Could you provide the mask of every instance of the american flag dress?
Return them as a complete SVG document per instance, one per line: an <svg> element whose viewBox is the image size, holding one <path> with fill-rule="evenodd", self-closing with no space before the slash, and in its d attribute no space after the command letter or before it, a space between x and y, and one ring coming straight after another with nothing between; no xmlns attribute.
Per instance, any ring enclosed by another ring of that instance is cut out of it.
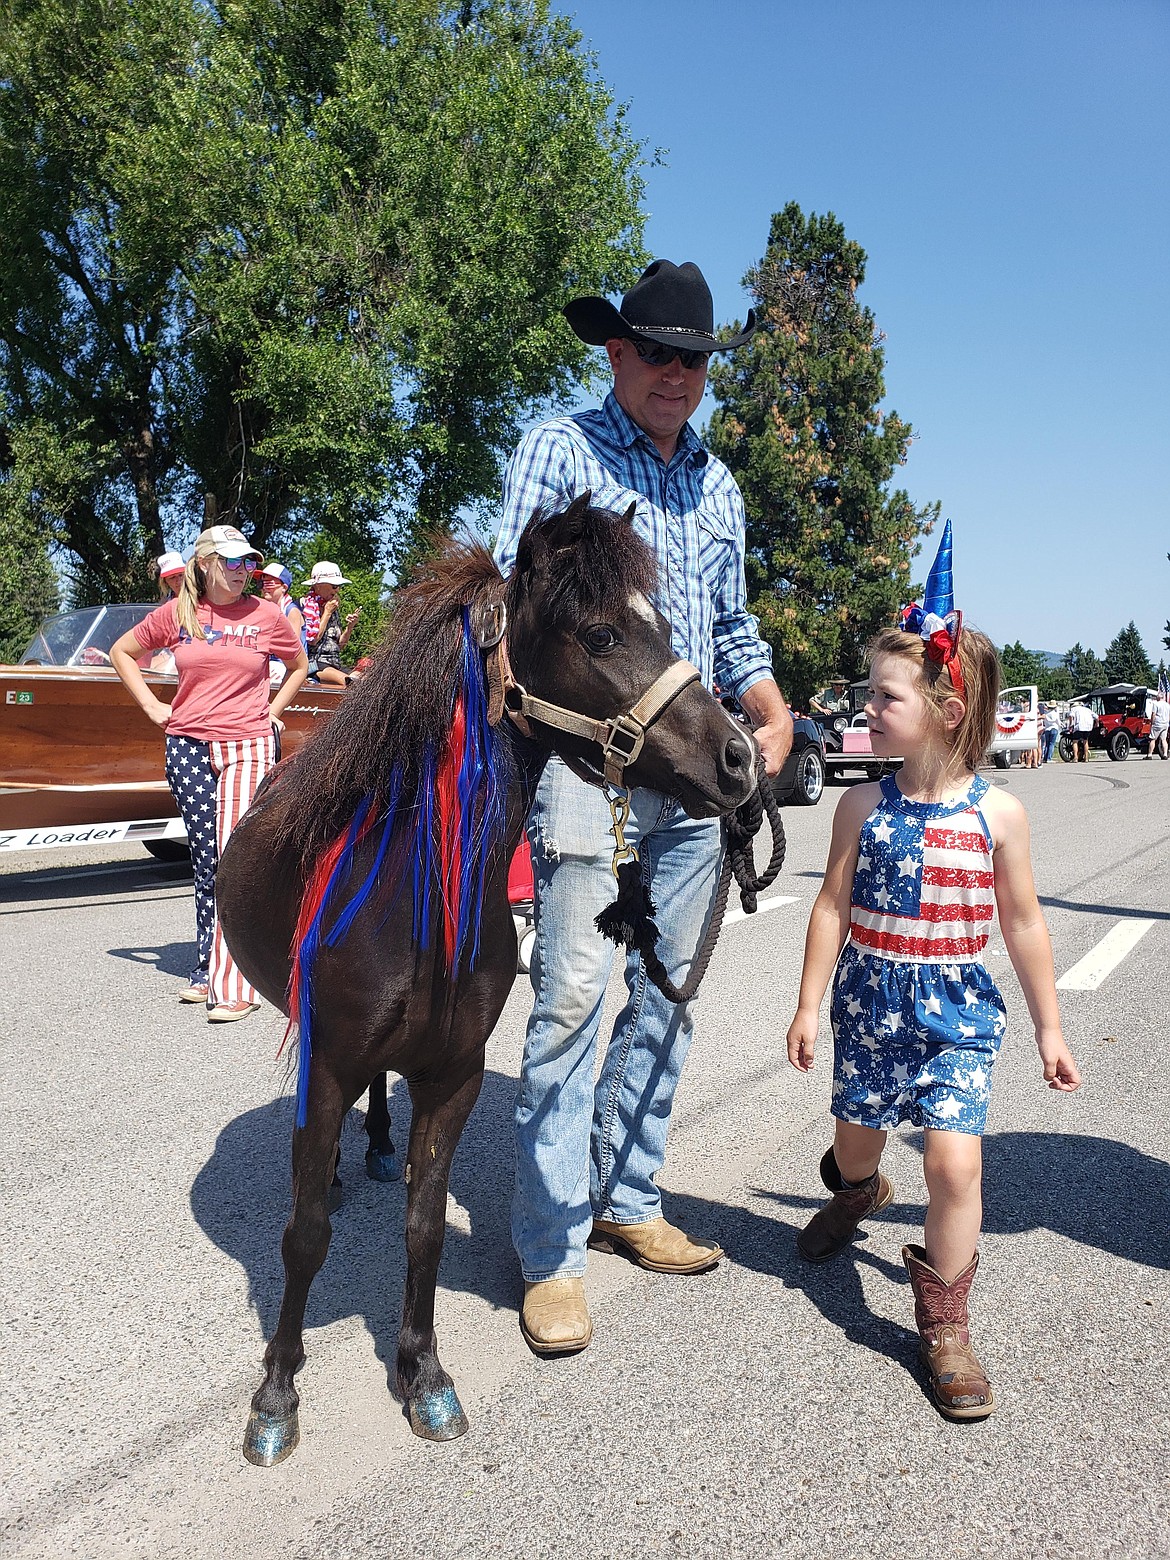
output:
<svg viewBox="0 0 1170 1560"><path fill-rule="evenodd" d="M916 803L902 796L892 775L881 781L882 800L862 825L852 896L849 938L838 964L831 1005L835 1055L832 1112L839 1119L882 1130L904 1123L976 1134L984 1131L993 1065L1007 1024L1003 999L981 960L994 914L991 836L979 805L989 785L977 775L963 797L947 803Z"/></svg>

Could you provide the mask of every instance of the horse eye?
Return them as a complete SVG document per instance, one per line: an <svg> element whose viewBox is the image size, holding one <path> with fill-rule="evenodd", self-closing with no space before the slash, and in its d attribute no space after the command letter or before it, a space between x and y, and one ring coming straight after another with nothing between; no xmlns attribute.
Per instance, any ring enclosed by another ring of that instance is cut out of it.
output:
<svg viewBox="0 0 1170 1560"><path fill-rule="evenodd" d="M606 624L595 624L584 629L581 636L584 643L589 652L596 655L604 654L613 649L618 643L617 637L612 628Z"/></svg>

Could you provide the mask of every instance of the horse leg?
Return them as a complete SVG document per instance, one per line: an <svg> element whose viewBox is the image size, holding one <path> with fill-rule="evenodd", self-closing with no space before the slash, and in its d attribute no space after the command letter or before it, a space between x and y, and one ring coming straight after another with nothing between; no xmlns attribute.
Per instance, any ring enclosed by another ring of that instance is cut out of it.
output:
<svg viewBox="0 0 1170 1560"><path fill-rule="evenodd" d="M479 1094L483 1075L482 1051L475 1072L452 1090L449 1081L411 1083L413 1110L406 1173L408 1188L406 1228L407 1266L397 1364L398 1385L407 1407L412 1430L420 1437L443 1442L465 1434L469 1426L451 1379L439 1363L434 1322L435 1290L445 1231L446 1203L451 1162L467 1118Z"/></svg>
<svg viewBox="0 0 1170 1560"><path fill-rule="evenodd" d="M293 1208L281 1242L286 1279L277 1329L265 1352L266 1377L254 1396L242 1448L248 1462L269 1467L289 1456L299 1440L297 1408L300 1400L292 1378L303 1362L303 1320L310 1285L326 1258L331 1232L328 1203L342 1118L346 1107L337 1080L314 1064L305 1128L294 1131L292 1143Z"/></svg>
<svg viewBox="0 0 1170 1560"><path fill-rule="evenodd" d="M401 1171L392 1139L387 1099L387 1074L382 1072L376 1075L370 1086L365 1125L369 1143L365 1158L367 1177L380 1182L389 1182L399 1179Z"/></svg>

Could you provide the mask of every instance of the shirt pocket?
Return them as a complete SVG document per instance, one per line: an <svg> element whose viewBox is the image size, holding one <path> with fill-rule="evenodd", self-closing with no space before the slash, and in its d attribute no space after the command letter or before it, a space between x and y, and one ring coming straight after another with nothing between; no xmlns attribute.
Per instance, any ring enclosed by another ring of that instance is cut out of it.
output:
<svg viewBox="0 0 1170 1560"><path fill-rule="evenodd" d="M733 519L723 510L715 506L701 506L696 514L700 574L709 592L713 595L722 588L729 567L736 558L739 544L738 529Z"/></svg>

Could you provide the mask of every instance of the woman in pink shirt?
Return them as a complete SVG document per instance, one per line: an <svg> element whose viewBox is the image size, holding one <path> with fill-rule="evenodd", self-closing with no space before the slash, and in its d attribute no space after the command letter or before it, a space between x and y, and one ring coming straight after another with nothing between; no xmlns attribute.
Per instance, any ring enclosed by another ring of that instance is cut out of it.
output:
<svg viewBox="0 0 1170 1560"><path fill-rule="evenodd" d="M111 647L110 660L146 716L166 732L166 776L186 826L193 861L199 962L179 1000L205 1003L212 1023L242 1019L257 1007L256 993L230 958L215 912L215 875L220 852L275 759L274 727L281 729L280 715L306 678L309 663L297 633L274 604L242 593L262 556L234 526L216 525L200 533L176 598L161 605ZM137 661L145 652L172 649L179 679L172 704L158 699L145 681ZM283 661L288 671L279 689L270 690L269 655Z"/></svg>

